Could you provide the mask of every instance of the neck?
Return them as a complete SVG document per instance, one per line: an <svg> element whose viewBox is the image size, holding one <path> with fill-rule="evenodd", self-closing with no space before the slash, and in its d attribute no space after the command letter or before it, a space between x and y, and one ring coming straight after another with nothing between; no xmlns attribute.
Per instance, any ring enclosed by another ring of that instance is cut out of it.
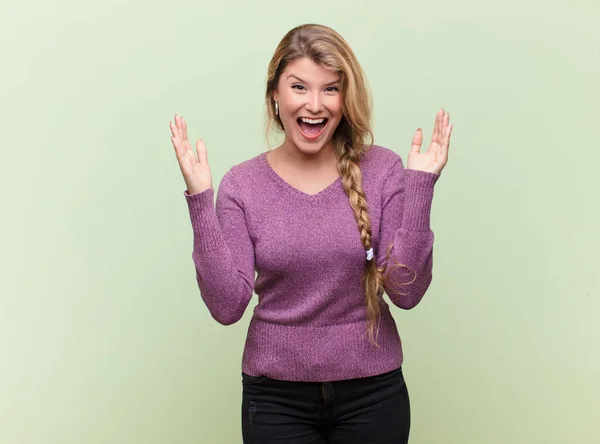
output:
<svg viewBox="0 0 600 444"><path fill-rule="evenodd" d="M331 140L327 143L318 151L314 153L307 153L302 151L290 141L286 139L277 149L280 153L282 160L289 164L302 169L307 168L318 170L324 168L328 168L332 165L337 165L337 160L332 141Z"/></svg>

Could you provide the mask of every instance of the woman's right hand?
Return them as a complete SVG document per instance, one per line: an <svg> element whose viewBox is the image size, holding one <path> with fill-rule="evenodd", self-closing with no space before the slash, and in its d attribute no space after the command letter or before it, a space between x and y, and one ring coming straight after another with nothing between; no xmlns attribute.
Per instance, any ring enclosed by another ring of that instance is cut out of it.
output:
<svg viewBox="0 0 600 444"><path fill-rule="evenodd" d="M200 193L208 189L212 188L212 179L207 157L207 149L202 139L198 139L196 143L197 156L193 151L187 137L187 126L185 121L182 117L175 114L175 122L170 122L170 126L172 134L171 140L174 147L177 159L187 187L187 191L189 195Z"/></svg>

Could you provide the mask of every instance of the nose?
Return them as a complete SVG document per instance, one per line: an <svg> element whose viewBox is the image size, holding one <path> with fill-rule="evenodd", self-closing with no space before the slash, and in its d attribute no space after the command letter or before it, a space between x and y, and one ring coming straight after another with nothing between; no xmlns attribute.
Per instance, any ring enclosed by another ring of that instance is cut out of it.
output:
<svg viewBox="0 0 600 444"><path fill-rule="evenodd" d="M321 112L323 108L323 104L322 99L319 93L312 93L309 97L306 106L307 110L313 113L317 113Z"/></svg>

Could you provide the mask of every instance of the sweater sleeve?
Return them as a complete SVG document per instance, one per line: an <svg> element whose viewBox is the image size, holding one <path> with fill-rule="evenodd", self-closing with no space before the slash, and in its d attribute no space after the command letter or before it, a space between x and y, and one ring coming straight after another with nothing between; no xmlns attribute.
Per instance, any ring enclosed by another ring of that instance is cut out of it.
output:
<svg viewBox="0 0 600 444"><path fill-rule="evenodd" d="M401 157L397 161L391 169L384 185L380 231L380 242L377 253L377 266L383 266L390 244L393 244L386 271L389 279L384 286L385 292L396 306L405 309L411 309L420 302L432 280L433 248L434 235L430 227L430 215L435 182L439 179L439 174L431 173L404 168Z"/></svg>
<svg viewBox="0 0 600 444"><path fill-rule="evenodd" d="M254 246L246 222L244 208L240 193L234 179L232 170L229 170L221 180L215 206L213 188L197 194L191 195L184 191L189 210L193 232L193 249L192 256L196 271L196 278L201 296L213 318L223 325L230 325L240 320L252 297L255 274Z"/></svg>

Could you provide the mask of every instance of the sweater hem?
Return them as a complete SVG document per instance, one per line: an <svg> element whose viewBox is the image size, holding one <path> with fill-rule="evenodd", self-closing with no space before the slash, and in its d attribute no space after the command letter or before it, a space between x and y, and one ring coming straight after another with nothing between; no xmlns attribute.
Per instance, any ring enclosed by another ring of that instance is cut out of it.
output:
<svg viewBox="0 0 600 444"><path fill-rule="evenodd" d="M403 359L402 345L394 320L389 311L384 309L382 313L377 347L370 342L367 335L367 325L366 321L340 325L316 327L312 326L291 326L271 323L253 318L250 324L242 361L242 372L252 376L265 376L272 379L292 381L321 382L345 380L372 376L396 369L402 365Z"/></svg>

